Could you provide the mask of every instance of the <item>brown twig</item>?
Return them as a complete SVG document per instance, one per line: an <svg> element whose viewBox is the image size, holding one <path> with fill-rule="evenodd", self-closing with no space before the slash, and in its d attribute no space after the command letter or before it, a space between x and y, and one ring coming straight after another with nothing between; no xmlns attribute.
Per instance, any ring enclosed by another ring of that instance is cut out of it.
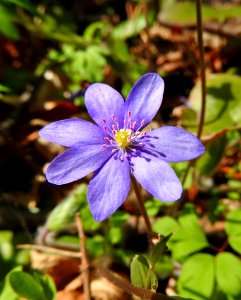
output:
<svg viewBox="0 0 241 300"><path fill-rule="evenodd" d="M202 0L196 0L196 4L197 22L197 26L198 44L200 56L200 67L201 85L201 89L202 93L201 98L202 96L201 105L201 110L199 124L197 135L198 138L200 138L203 130L205 116L206 104L206 86L205 65L204 55L203 36L203 31L201 4L202 6Z"/></svg>
<svg viewBox="0 0 241 300"><path fill-rule="evenodd" d="M84 294L85 300L91 300L90 281L89 263L88 260L85 241L86 240L83 227L82 221L79 213L77 213L76 216L76 225L78 230L80 241L80 248L82 256L81 265L81 269L83 276L83 284Z"/></svg>
<svg viewBox="0 0 241 300"><path fill-rule="evenodd" d="M132 294L137 296L144 300L169 300L173 298L170 298L170 297L141 288L132 285L132 284L118 276L118 275L106 269L103 268L99 269L99 270L101 274L102 275L115 285L124 290L129 294Z"/></svg>
<svg viewBox="0 0 241 300"><path fill-rule="evenodd" d="M241 33L238 27L234 29L232 26L227 23L222 23L220 24L219 22L210 20L203 23L203 27L204 31L213 34L217 35L224 38L235 38L239 39ZM179 23L171 22L165 20L159 19L158 24L163 27L175 30L179 29L181 32L189 30L189 31L193 31L197 29L197 24L195 23L187 23L183 24Z"/></svg>
<svg viewBox="0 0 241 300"><path fill-rule="evenodd" d="M44 252L47 252L51 254L55 254L63 256L78 258L82 257L81 256L81 253L77 253L73 251L71 251L59 249L52 247L43 245L25 244L20 244L15 247L18 249L32 249Z"/></svg>

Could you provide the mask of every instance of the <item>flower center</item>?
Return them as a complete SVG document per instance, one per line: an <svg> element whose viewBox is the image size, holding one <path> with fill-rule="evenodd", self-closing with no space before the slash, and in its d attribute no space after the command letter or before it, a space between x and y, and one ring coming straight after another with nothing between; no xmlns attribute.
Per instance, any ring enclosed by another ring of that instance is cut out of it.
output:
<svg viewBox="0 0 241 300"><path fill-rule="evenodd" d="M129 146L131 142L130 139L132 131L129 129L120 129L115 135L115 140L117 144L118 144L120 148L125 149Z"/></svg>
<svg viewBox="0 0 241 300"><path fill-rule="evenodd" d="M131 117L131 113L132 112L128 111L127 116L123 123L123 128L120 129L118 119L113 115L110 116L113 121L112 125L107 123L106 119L102 118L103 125L103 129L106 134L104 138L105 143L101 145L104 148L111 147L111 152L116 154L118 158L122 161L124 161L124 156L128 157L139 150L139 148L144 146L144 140L142 139L147 133L147 131L142 131L143 125L146 123L143 119L138 126L137 121L133 121Z"/></svg>

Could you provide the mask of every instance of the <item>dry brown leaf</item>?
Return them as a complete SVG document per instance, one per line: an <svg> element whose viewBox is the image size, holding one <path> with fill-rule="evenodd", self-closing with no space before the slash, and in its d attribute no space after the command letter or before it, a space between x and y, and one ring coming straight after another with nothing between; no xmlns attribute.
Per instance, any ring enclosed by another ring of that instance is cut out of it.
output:
<svg viewBox="0 0 241 300"><path fill-rule="evenodd" d="M120 300L127 299L127 295L124 291L113 284L105 278L104 277L100 277L93 280L92 279L91 286L91 293L94 299L103 300L111 300L115 299L116 300Z"/></svg>
<svg viewBox="0 0 241 300"><path fill-rule="evenodd" d="M57 289L61 289L65 287L69 282L79 274L79 266L80 264L79 259L73 259L64 257L59 255L39 252L40 251L32 250L31 253L31 264L32 268L40 270L45 273L49 274L53 279L57 287Z"/></svg>

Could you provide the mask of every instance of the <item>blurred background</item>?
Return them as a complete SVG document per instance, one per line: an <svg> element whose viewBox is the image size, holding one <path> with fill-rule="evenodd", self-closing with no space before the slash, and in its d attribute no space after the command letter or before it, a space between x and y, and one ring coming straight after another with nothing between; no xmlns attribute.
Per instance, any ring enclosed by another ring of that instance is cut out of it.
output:
<svg viewBox="0 0 241 300"><path fill-rule="evenodd" d="M87 251L91 262L91 287L93 299L135 299L97 272L99 266L105 266L129 280L129 271L134 254L148 253L148 241L133 191L119 211L104 222L98 223L93 220L86 202L86 193L89 177L74 183L62 186L55 186L46 182L44 173L49 162L65 150L61 146L49 143L39 137L38 131L49 122L72 117L90 120L84 102L84 93L89 84L96 82L104 82L112 86L126 97L136 80L146 72L158 72L165 81L164 101L152 124L153 128L165 125L180 126L196 134L198 130L201 107L200 50L197 40L196 1L160 0L57 0L0 0L0 300L29 299L84 299L82 285L79 279L79 241L74 219L76 212L80 211L85 231ZM191 164L184 162L172 166L184 184L183 198L178 202L166 204L153 198L146 191L141 190L155 232L166 235L175 229L177 233L167 242L168 250L162 256L155 267L157 291L170 296L178 295L196 300L241 300L241 204L240 200L241 186L240 138L241 118L241 0L206 0L202 4L204 53L206 76L206 107L205 122L201 139L208 151L200 158ZM51 247L51 253L36 246ZM33 292L26 293L28 283ZM17 249L23 243L27 249Z"/></svg>

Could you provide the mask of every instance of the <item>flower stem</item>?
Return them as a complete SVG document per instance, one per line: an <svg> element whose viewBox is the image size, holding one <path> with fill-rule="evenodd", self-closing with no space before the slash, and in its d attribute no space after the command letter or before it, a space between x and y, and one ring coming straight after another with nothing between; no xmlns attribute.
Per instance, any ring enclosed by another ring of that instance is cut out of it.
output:
<svg viewBox="0 0 241 300"><path fill-rule="evenodd" d="M204 124L204 120L206 107L206 85L205 66L204 53L203 38L202 34L203 34L202 13L201 9L202 1L203 0L196 0L196 5L197 23L197 27L198 43L200 58L200 66L201 86L202 93L201 110L199 124L197 135L198 138L202 137L201 136Z"/></svg>
<svg viewBox="0 0 241 300"><path fill-rule="evenodd" d="M202 12L201 8L202 2L202 0L196 0L196 6L197 26L197 31L198 43L200 59L200 67L201 87L201 92L202 90L201 97L201 109L199 122L198 126L197 137L199 138L201 137L204 125L206 106L206 85L205 64L204 56L203 35ZM183 177L182 184L183 186L185 182L191 168L191 166L195 163L192 161L190 161Z"/></svg>
<svg viewBox="0 0 241 300"><path fill-rule="evenodd" d="M145 223L146 225L147 231L150 237L152 236L152 229L149 217L148 218L147 212L144 205L143 200L141 196L138 184L136 180L133 176L131 176L132 184L136 195L140 210L144 218Z"/></svg>

